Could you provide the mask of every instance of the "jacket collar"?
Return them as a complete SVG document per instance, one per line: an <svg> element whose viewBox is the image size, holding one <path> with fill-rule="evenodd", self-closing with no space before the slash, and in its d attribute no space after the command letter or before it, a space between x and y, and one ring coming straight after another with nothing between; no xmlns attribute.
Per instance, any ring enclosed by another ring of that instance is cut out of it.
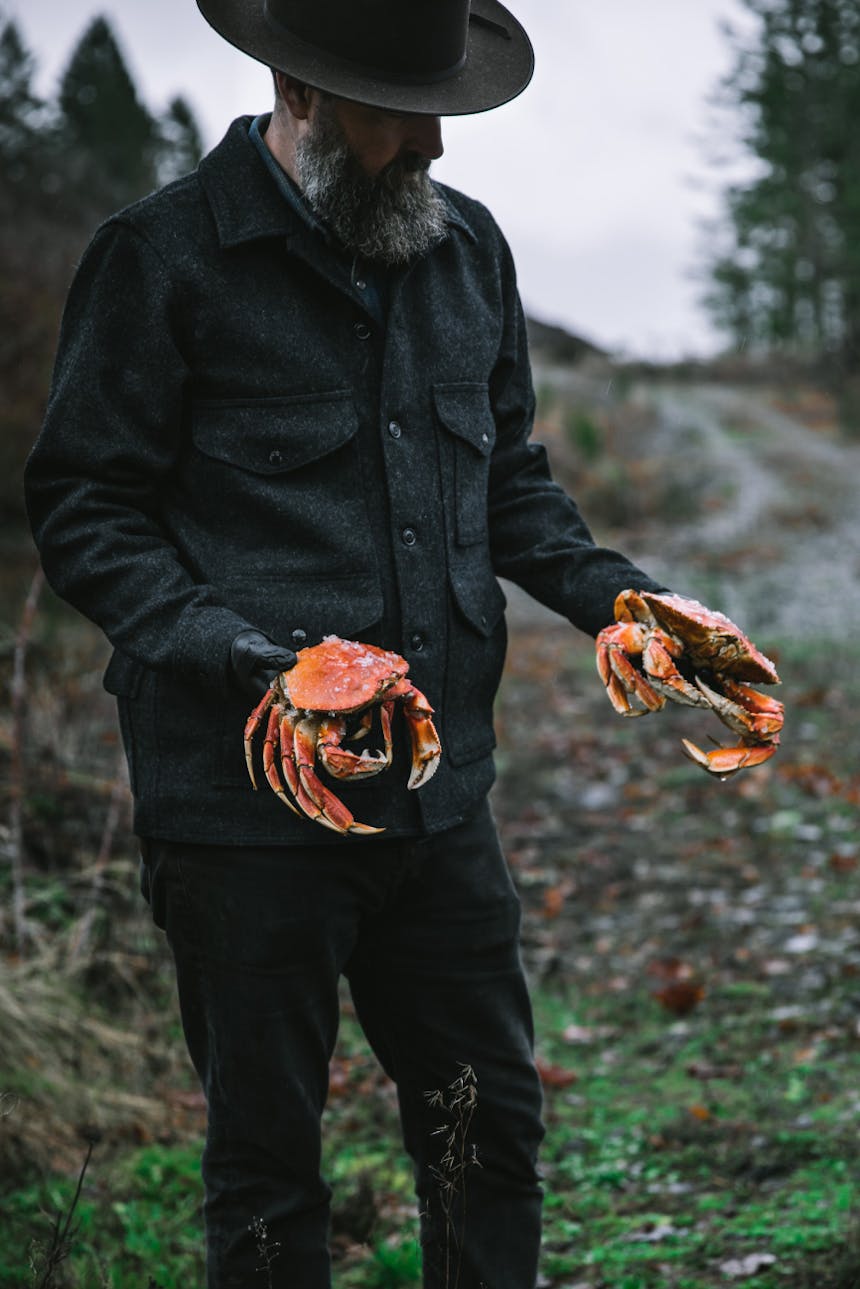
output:
<svg viewBox="0 0 860 1289"><path fill-rule="evenodd" d="M248 135L253 117L243 116L233 121L222 141L199 162L198 175L212 210L221 246L227 248L260 238L297 236L303 232L303 220L284 198ZM447 192L437 184L437 188L444 201L449 225L460 230L473 241L478 240L472 228L452 202Z"/></svg>

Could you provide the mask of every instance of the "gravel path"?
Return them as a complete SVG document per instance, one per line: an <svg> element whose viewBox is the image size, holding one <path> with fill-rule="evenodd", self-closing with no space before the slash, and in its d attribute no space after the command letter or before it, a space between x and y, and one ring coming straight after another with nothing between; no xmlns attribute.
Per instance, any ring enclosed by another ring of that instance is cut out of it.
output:
<svg viewBox="0 0 860 1289"><path fill-rule="evenodd" d="M713 480L717 501L692 519L667 516L645 547L637 546L635 557L652 574L726 612L752 633L765 637L834 639L860 625L860 445L846 444L807 427L771 406L760 391L713 385L673 386L657 384L637 387L633 396L653 410L654 429L642 452L689 462L690 478ZM504 586L509 598L509 620L514 627L542 620L548 625L562 621L536 605L516 587Z"/></svg>

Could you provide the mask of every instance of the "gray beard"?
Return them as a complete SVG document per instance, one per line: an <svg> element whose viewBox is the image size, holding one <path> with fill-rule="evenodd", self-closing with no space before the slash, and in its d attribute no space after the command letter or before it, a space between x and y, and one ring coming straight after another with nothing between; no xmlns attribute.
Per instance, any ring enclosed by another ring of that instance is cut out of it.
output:
<svg viewBox="0 0 860 1289"><path fill-rule="evenodd" d="M429 162L419 156L395 159L375 176L368 175L353 155L328 104L323 102L313 127L296 146L296 171L299 185L309 205L343 247L351 253L388 266L403 265L433 248L447 237L446 206L428 178Z"/></svg>

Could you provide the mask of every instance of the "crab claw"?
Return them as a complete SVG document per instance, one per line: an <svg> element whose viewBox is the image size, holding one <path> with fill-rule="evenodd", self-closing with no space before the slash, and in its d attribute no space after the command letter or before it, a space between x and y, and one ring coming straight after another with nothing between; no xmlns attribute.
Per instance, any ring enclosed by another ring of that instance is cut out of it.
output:
<svg viewBox="0 0 860 1289"><path fill-rule="evenodd" d="M384 830L357 822L352 814L342 801L321 782L314 769L317 722L312 718L296 722L293 737L293 754L299 782L295 793L297 802L302 811L312 820L339 833L374 834Z"/></svg>
<svg viewBox="0 0 860 1289"><path fill-rule="evenodd" d="M728 777L743 769L751 768L767 761L777 751L777 744L740 745L733 747L718 747L707 753L687 739L683 739L682 744L685 752L689 758L706 771L722 778Z"/></svg>
<svg viewBox="0 0 860 1289"><path fill-rule="evenodd" d="M385 750L380 752L370 752L365 749L360 755L342 746L347 727L344 718L330 717L320 720L316 743L318 754L327 772L335 778L346 780L364 779L376 775L390 766L392 757L392 745L389 722L382 720ZM363 737L367 730L363 726L356 737Z"/></svg>
<svg viewBox="0 0 860 1289"><path fill-rule="evenodd" d="M432 719L434 711L424 694L406 681L401 681L389 691L391 696L382 706L383 720L390 719L395 697L404 699L403 710L410 736L412 752L412 766L407 786L410 790L419 788L430 779L437 769L441 754L441 744Z"/></svg>
<svg viewBox="0 0 860 1289"><path fill-rule="evenodd" d="M728 727L743 737L750 736L765 743L777 743L779 734L784 724L784 704L779 700L759 692L747 685L722 677L720 682L723 692L718 692L703 681L700 677L696 677L696 684L709 705Z"/></svg>

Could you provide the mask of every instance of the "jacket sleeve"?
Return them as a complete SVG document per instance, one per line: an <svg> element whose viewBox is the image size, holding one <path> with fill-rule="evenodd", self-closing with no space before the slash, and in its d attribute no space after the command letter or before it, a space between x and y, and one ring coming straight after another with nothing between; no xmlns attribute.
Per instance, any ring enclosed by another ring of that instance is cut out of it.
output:
<svg viewBox="0 0 860 1289"><path fill-rule="evenodd" d="M552 480L545 448L529 441L535 408L523 312L516 287L514 269L509 249L502 241L502 283L505 319L499 354L489 387L498 436L491 463L488 506L492 557L495 573L517 583L542 603L569 619L573 625L594 636L614 619L613 604L618 592L629 587L657 591L665 589L618 552L596 544L574 501Z"/></svg>
<svg viewBox="0 0 860 1289"><path fill-rule="evenodd" d="M101 627L115 648L146 665L219 686L226 684L230 643L239 631L252 625L218 601L211 588L194 580L160 523L159 493L182 448L183 409L188 373L182 353L180 291L151 245L132 227L116 219L99 230L79 266L65 309L45 424L26 464L25 491L29 517L46 576L56 592Z"/></svg>

